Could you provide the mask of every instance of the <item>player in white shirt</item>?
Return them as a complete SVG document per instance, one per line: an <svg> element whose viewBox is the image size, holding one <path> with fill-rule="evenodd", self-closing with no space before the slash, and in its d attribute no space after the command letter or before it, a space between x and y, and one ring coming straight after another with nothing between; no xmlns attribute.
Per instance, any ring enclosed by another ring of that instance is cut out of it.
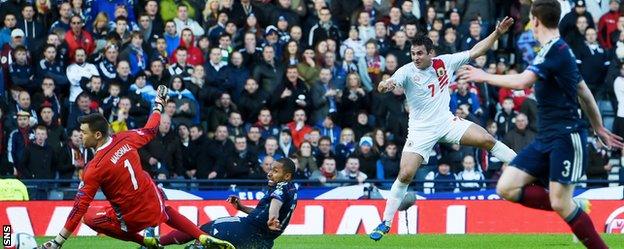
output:
<svg viewBox="0 0 624 249"><path fill-rule="evenodd" d="M427 164L432 147L438 142L458 144L477 147L489 150L494 156L504 162L509 162L515 157L516 153L504 144L498 141L483 128L471 122L454 116L450 111L450 95L448 87L455 73L461 66L486 53L500 36L506 32L513 23L513 19L507 17L498 24L495 31L477 44L470 50L448 55L443 55L432 58L433 43L427 36L419 35L412 41L411 54L413 62L405 65L400 68L387 80L380 82L377 89L382 93L394 90L395 87L402 87L405 91L409 109L408 135L402 154L400 165L400 172L392 186L390 193L387 199L382 223L370 234L370 238L377 241L389 232L392 220L419 166L423 163Z"/></svg>

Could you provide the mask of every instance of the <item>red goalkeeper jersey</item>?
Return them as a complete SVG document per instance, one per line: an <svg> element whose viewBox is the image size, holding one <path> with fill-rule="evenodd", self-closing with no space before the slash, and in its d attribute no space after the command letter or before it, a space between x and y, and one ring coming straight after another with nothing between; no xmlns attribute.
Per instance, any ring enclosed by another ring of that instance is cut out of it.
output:
<svg viewBox="0 0 624 249"><path fill-rule="evenodd" d="M80 222L99 187L110 203L122 225L122 230L131 231L157 225L165 218L163 198L148 173L143 171L138 150L153 139L157 133L160 120L160 113L155 112L150 117L144 128L119 133L110 137L106 143L97 149L95 156L84 169L83 181L75 198L74 206L66 222L65 228L72 232Z"/></svg>

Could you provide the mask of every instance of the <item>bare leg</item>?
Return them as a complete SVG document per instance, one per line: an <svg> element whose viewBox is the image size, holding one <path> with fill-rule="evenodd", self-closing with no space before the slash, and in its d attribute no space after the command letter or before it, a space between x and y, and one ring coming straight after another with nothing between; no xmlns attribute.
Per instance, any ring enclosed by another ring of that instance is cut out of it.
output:
<svg viewBox="0 0 624 249"><path fill-rule="evenodd" d="M503 143L498 141L483 128L475 124L471 124L461 137L460 142L461 145L465 145L472 146L488 150L496 157L505 163L510 163L516 155L516 153Z"/></svg>
<svg viewBox="0 0 624 249"><path fill-rule="evenodd" d="M408 186L411 182L418 168L423 161L423 157L417 153L409 152L403 152L400 164L400 172L392 186L390 195L387 199L385 208L383 220L391 223L397 210L407 191Z"/></svg>

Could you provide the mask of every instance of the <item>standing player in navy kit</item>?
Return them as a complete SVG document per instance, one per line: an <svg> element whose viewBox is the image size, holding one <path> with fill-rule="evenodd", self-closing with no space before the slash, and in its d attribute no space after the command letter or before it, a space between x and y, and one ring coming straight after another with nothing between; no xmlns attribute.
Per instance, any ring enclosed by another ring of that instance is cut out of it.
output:
<svg viewBox="0 0 624 249"><path fill-rule="evenodd" d="M587 163L587 132L579 111L579 107L585 112L596 135L609 147L622 148L621 138L611 133L603 126L601 116L594 98L580 75L570 48L559 36L558 23L561 10L557 0L535 0L531 8L533 31L542 47L534 61L521 75L492 75L469 66L459 75L462 80L482 82L497 86L518 89L530 88L534 84L538 107L538 134L535 140L517 155L510 165L503 173L497 185L497 193L505 199L532 208L557 212L567 223L573 232L587 248L608 248L596 231L590 217L585 213L590 209L588 200L573 199L574 184L584 173ZM548 189L532 183L548 181Z"/></svg>
<svg viewBox="0 0 624 249"><path fill-rule="evenodd" d="M267 174L269 189L265 195L259 202L257 206L253 208L241 205L237 196L230 196L227 201L239 210L249 215L246 217L226 217L217 219L201 226L201 230L216 238L225 239L231 243L238 249L245 249L249 248L260 249L273 247L273 241L282 234L289 222L297 203L297 189L291 181L293 178L295 170L295 164L291 159L286 158L275 161L271 166L271 171ZM195 238L177 230L160 238L160 245L181 244L187 243Z"/></svg>

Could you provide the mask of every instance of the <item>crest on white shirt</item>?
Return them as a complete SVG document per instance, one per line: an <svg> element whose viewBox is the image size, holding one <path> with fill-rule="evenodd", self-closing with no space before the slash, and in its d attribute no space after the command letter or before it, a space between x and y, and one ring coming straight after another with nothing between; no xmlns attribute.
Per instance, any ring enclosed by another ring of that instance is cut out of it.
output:
<svg viewBox="0 0 624 249"><path fill-rule="evenodd" d="M446 73L446 72L445 68L441 67L436 70L437 77L441 77L445 75Z"/></svg>
<svg viewBox="0 0 624 249"><path fill-rule="evenodd" d="M419 74L415 74L412 78L412 81L417 84L419 81L420 83L421 78Z"/></svg>

